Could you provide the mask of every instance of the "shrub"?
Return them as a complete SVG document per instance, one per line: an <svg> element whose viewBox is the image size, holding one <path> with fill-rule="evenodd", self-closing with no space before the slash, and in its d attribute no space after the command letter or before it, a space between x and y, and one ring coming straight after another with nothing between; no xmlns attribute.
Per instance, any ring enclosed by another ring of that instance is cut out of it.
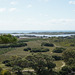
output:
<svg viewBox="0 0 75 75"><path fill-rule="evenodd" d="M70 44L70 46L75 46L75 44Z"/></svg>
<svg viewBox="0 0 75 75"><path fill-rule="evenodd" d="M11 65L11 63L9 62L4 64L6 65L4 66L6 66L10 67Z"/></svg>
<svg viewBox="0 0 75 75"><path fill-rule="evenodd" d="M48 52L49 50L50 49L44 48L32 48L30 52Z"/></svg>
<svg viewBox="0 0 75 75"><path fill-rule="evenodd" d="M7 45L4 45L0 46L0 48L9 48L11 46Z"/></svg>
<svg viewBox="0 0 75 75"><path fill-rule="evenodd" d="M11 61L8 60L5 60L1 63L5 64Z"/></svg>
<svg viewBox="0 0 75 75"><path fill-rule="evenodd" d="M32 49L28 47L29 48L25 48L24 51L28 51Z"/></svg>
<svg viewBox="0 0 75 75"><path fill-rule="evenodd" d="M62 67L62 68L59 72L60 75L69 75L70 72L70 75L74 75L72 74L71 73L71 68L67 66L66 66Z"/></svg>
<svg viewBox="0 0 75 75"><path fill-rule="evenodd" d="M61 56L53 55L52 57L56 60L62 60L63 58Z"/></svg>
<svg viewBox="0 0 75 75"><path fill-rule="evenodd" d="M27 44L25 43L14 43L16 44L11 44L10 47L18 47L27 46Z"/></svg>
<svg viewBox="0 0 75 75"><path fill-rule="evenodd" d="M19 47L27 46L27 44L25 43L13 43L15 44L4 45L0 46L0 48L7 48L12 47L10 48Z"/></svg>
<svg viewBox="0 0 75 75"><path fill-rule="evenodd" d="M1 73L2 69L0 66L0 71Z"/></svg>
<svg viewBox="0 0 75 75"><path fill-rule="evenodd" d="M0 38L0 43L5 44L9 43L13 43L17 42L17 38L9 34L3 34L5 35L1 35Z"/></svg>
<svg viewBox="0 0 75 75"><path fill-rule="evenodd" d="M55 53L62 53L65 49L66 48L62 48L60 47L61 48L57 47L52 51Z"/></svg>
<svg viewBox="0 0 75 75"><path fill-rule="evenodd" d="M45 46L54 47L54 44L50 43L45 43L44 41L41 45L41 46Z"/></svg>
<svg viewBox="0 0 75 75"><path fill-rule="evenodd" d="M11 73L7 70L2 70L1 75L11 75Z"/></svg>

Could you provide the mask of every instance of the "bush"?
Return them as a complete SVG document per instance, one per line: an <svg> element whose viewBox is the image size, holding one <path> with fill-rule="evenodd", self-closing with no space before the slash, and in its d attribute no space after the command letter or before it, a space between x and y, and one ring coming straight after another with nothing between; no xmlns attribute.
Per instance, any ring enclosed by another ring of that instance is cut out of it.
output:
<svg viewBox="0 0 75 75"><path fill-rule="evenodd" d="M24 51L28 51L32 49L28 47L29 48L25 48Z"/></svg>
<svg viewBox="0 0 75 75"><path fill-rule="evenodd" d="M1 63L5 64L11 61L8 60L5 60Z"/></svg>
<svg viewBox="0 0 75 75"><path fill-rule="evenodd" d="M10 72L6 70L2 70L1 75L11 75L11 73Z"/></svg>
<svg viewBox="0 0 75 75"><path fill-rule="evenodd" d="M3 34L5 35L1 35L0 38L0 43L4 44L13 43L17 42L17 38L9 34Z"/></svg>
<svg viewBox="0 0 75 75"><path fill-rule="evenodd" d="M0 66L0 71L1 73L2 69Z"/></svg>
<svg viewBox="0 0 75 75"><path fill-rule="evenodd" d="M70 46L75 46L75 44L70 44Z"/></svg>
<svg viewBox="0 0 75 75"><path fill-rule="evenodd" d="M62 60L63 58L61 56L53 55L52 57L56 60Z"/></svg>
<svg viewBox="0 0 75 75"><path fill-rule="evenodd" d="M57 47L52 51L55 53L62 53L65 49L66 48L62 48L60 47L61 48Z"/></svg>
<svg viewBox="0 0 75 75"><path fill-rule="evenodd" d="M54 47L54 44L50 43L45 43L44 41L41 45L41 46L45 46Z"/></svg>
<svg viewBox="0 0 75 75"><path fill-rule="evenodd" d="M16 44L11 44L10 47L18 47L27 46L27 44L25 43L14 43Z"/></svg>
<svg viewBox="0 0 75 75"><path fill-rule="evenodd" d="M33 48L33 50L32 48L30 52L48 52L50 50L46 48Z"/></svg>
<svg viewBox="0 0 75 75"><path fill-rule="evenodd" d="M27 44L25 43L13 43L15 44L5 45L0 46L0 48L7 48L12 47L10 48L16 47L20 47L27 46Z"/></svg>
<svg viewBox="0 0 75 75"><path fill-rule="evenodd" d="M4 64L6 65L4 66L6 66L10 67L11 65L11 63L9 62Z"/></svg>
<svg viewBox="0 0 75 75"><path fill-rule="evenodd" d="M71 73L71 68L67 66L65 66L63 67L62 68L60 72L59 70L59 74L62 75L69 75L70 72ZM70 74L71 75L73 74Z"/></svg>
<svg viewBox="0 0 75 75"><path fill-rule="evenodd" d="M11 46L7 45L4 45L0 46L0 48L9 48Z"/></svg>

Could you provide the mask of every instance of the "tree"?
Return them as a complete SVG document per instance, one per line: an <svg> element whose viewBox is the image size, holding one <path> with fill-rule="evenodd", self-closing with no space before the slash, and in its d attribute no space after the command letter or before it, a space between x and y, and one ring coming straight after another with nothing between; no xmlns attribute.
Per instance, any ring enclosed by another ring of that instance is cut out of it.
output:
<svg viewBox="0 0 75 75"><path fill-rule="evenodd" d="M31 67L36 71L37 75L49 75L53 73L53 70L52 69L57 65L53 63L53 59L54 60L51 56L40 54L36 54L38 55L29 56L25 59L29 60L30 63L31 61L30 65L31 63L30 67Z"/></svg>
<svg viewBox="0 0 75 75"><path fill-rule="evenodd" d="M11 75L11 73L7 70L2 70L1 73L1 75Z"/></svg>
<svg viewBox="0 0 75 75"><path fill-rule="evenodd" d="M12 68L13 72L14 70L16 74L19 75L23 75L22 72L22 68L19 66L15 66Z"/></svg>
<svg viewBox="0 0 75 75"><path fill-rule="evenodd" d="M62 67L63 68L59 71L59 75L75 75L75 66L70 66L72 67L68 66L66 66Z"/></svg>
<svg viewBox="0 0 75 75"><path fill-rule="evenodd" d="M6 35L6 34L2 35L0 37L0 42L4 44L10 43L14 43L17 42L17 38L9 34Z"/></svg>
<svg viewBox="0 0 75 75"><path fill-rule="evenodd" d="M75 50L66 50L63 54L64 61L65 61L67 65L71 65L69 66L75 65Z"/></svg>

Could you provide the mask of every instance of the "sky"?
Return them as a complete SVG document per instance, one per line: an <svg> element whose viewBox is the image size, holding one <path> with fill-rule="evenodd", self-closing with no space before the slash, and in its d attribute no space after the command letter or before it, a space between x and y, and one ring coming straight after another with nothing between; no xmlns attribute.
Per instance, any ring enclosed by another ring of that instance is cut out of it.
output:
<svg viewBox="0 0 75 75"><path fill-rule="evenodd" d="M0 0L0 30L75 30L75 0Z"/></svg>

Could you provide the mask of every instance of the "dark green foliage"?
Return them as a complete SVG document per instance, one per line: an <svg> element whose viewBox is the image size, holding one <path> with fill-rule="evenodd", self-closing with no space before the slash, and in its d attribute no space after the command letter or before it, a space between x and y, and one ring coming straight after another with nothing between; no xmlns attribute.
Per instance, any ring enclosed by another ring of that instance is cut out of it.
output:
<svg viewBox="0 0 75 75"><path fill-rule="evenodd" d="M19 75L23 75L21 70L23 69L19 66L15 66L11 69L14 71L16 71L16 74Z"/></svg>
<svg viewBox="0 0 75 75"><path fill-rule="evenodd" d="M8 71L7 71L2 75L10 75L12 74Z"/></svg>
<svg viewBox="0 0 75 75"><path fill-rule="evenodd" d="M69 74L69 75L75 75L75 50L66 50L66 51L64 51L63 56L64 57L64 60L65 62L68 66L62 68L62 70L59 72L62 73L61 75L63 75L63 73L64 73L64 75L66 75L67 74L68 75ZM64 73L65 72L65 73Z"/></svg>
<svg viewBox="0 0 75 75"><path fill-rule="evenodd" d="M5 60L1 63L5 64L11 61L9 60Z"/></svg>
<svg viewBox="0 0 75 75"><path fill-rule="evenodd" d="M73 44L70 44L70 46L75 46L74 42Z"/></svg>
<svg viewBox="0 0 75 75"><path fill-rule="evenodd" d="M2 35L0 37L0 43L5 44L9 43L13 43L17 42L17 38L9 34L6 35L6 34Z"/></svg>
<svg viewBox="0 0 75 75"><path fill-rule="evenodd" d="M10 48L19 47L27 46L27 44L25 43L12 43L14 44L5 45L1 45L0 48L7 48L12 47Z"/></svg>
<svg viewBox="0 0 75 75"><path fill-rule="evenodd" d="M28 47L23 50L26 51L32 50L30 49L32 48Z"/></svg>
<svg viewBox="0 0 75 75"><path fill-rule="evenodd" d="M9 64L11 68L12 66L13 68L12 67L13 71L17 71L16 74L18 75L22 75L22 70L23 68L27 68L32 67L35 71L37 74L38 75L46 75L44 74L49 75L50 75L50 72L52 75L53 71L52 69L55 68L56 64L53 63L54 59L50 56L41 54L37 54L29 56L28 56L22 59L23 58L17 57L13 57L11 61L10 59L10 62L6 62L5 64Z"/></svg>
<svg viewBox="0 0 75 75"><path fill-rule="evenodd" d="M29 51L32 52L48 52L50 50L46 48L33 48Z"/></svg>
<svg viewBox="0 0 75 75"><path fill-rule="evenodd" d="M9 62L5 63L5 65L6 66L10 67L12 65L10 64L12 63Z"/></svg>
<svg viewBox="0 0 75 75"><path fill-rule="evenodd" d="M62 67L63 68L59 71L59 75L75 75L75 66L73 67L66 66Z"/></svg>
<svg viewBox="0 0 75 75"><path fill-rule="evenodd" d="M61 53L66 49L61 47L57 47L52 51L55 53Z"/></svg>
<svg viewBox="0 0 75 75"><path fill-rule="evenodd" d="M50 50L46 48L32 48L32 49L28 47L29 48L25 48L24 51L36 52L48 52Z"/></svg>
<svg viewBox="0 0 75 75"><path fill-rule="evenodd" d="M9 48L11 46L9 45L1 45L0 48Z"/></svg>
<svg viewBox="0 0 75 75"><path fill-rule="evenodd" d="M25 43L14 43L16 44L12 44L8 45L11 47L20 47L27 46L27 44Z"/></svg>
<svg viewBox="0 0 75 75"><path fill-rule="evenodd" d="M67 63L65 64L71 65L69 66L75 65L75 50L67 50L63 53L64 61Z"/></svg>
<svg viewBox="0 0 75 75"><path fill-rule="evenodd" d="M1 73L2 69L0 66L0 71Z"/></svg>
<svg viewBox="0 0 75 75"><path fill-rule="evenodd" d="M62 60L63 58L62 57L57 55L53 55L52 57L56 60Z"/></svg>
<svg viewBox="0 0 75 75"><path fill-rule="evenodd" d="M36 54L38 55L29 56L25 59L27 59L27 61L28 59L31 64L30 66L36 71L37 75L50 75L50 72L52 75L53 71L52 69L57 65L53 63L53 59L54 60L51 56L40 54Z"/></svg>
<svg viewBox="0 0 75 75"><path fill-rule="evenodd" d="M43 42L41 45L41 46L45 46L54 47L54 44L50 43Z"/></svg>

